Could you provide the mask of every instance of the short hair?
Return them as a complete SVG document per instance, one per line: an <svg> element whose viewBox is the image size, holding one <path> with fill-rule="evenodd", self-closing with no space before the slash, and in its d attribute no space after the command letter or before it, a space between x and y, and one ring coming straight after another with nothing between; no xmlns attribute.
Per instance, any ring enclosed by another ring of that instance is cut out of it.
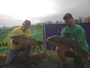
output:
<svg viewBox="0 0 90 68"><path fill-rule="evenodd" d="M26 24L31 24L31 21L30 20L26 20L25 19L24 24L28 23Z"/></svg>

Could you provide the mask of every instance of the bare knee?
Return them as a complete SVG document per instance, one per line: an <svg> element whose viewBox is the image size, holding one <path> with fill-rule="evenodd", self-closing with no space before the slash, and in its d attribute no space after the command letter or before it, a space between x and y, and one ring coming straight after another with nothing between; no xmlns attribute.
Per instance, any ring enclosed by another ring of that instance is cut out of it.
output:
<svg viewBox="0 0 90 68"><path fill-rule="evenodd" d="M58 47L56 47L56 52L58 49Z"/></svg>
<svg viewBox="0 0 90 68"><path fill-rule="evenodd" d="M58 47L56 47L56 51L59 52L60 50L60 48Z"/></svg>
<svg viewBox="0 0 90 68"><path fill-rule="evenodd" d="M56 47L56 51L60 57L61 56L64 55L64 51L58 47Z"/></svg>

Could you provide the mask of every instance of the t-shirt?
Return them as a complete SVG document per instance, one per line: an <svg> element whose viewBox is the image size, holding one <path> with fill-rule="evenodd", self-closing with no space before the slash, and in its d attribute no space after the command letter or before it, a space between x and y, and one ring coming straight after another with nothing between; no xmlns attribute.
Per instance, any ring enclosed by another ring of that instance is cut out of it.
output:
<svg viewBox="0 0 90 68"><path fill-rule="evenodd" d="M73 24L75 25L71 28L73 29L69 29L69 27L67 26L62 30L61 35L62 36L68 38L77 42L82 42L83 43L81 47L81 48L87 52L88 52L89 48L88 49L88 44L86 40L85 31L80 25L76 24Z"/></svg>
<svg viewBox="0 0 90 68"><path fill-rule="evenodd" d="M14 29L11 34L12 35L21 34L19 35L31 36L30 30L28 28L25 32L23 31L22 31L21 27L18 27ZM10 47L12 50L16 50L22 47L22 45L21 45L17 44L19 45L14 45L12 42L13 39L10 39Z"/></svg>

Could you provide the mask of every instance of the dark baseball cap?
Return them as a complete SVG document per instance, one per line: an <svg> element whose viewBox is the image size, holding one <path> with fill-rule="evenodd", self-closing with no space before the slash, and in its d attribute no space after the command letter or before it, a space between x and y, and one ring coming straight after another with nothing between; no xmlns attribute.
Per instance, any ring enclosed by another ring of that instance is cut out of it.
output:
<svg viewBox="0 0 90 68"><path fill-rule="evenodd" d="M71 18L69 17L73 18L71 14L70 13L66 13L63 18L63 19L67 18Z"/></svg>

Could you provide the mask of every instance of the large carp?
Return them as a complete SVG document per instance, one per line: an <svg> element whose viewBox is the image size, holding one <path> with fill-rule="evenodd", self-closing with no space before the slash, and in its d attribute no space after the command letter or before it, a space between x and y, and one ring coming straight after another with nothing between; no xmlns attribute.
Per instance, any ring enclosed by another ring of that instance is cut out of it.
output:
<svg viewBox="0 0 90 68"><path fill-rule="evenodd" d="M17 45L20 44L18 45L23 45L23 47L25 47L33 45L35 47L37 45L39 45L40 49L42 44L43 46L44 43L35 39L33 39L33 38L22 35L20 35L16 34L18 35L13 35L9 38L13 39L13 44Z"/></svg>
<svg viewBox="0 0 90 68"><path fill-rule="evenodd" d="M59 48L61 53L61 56L60 56L63 61L64 62L66 62L65 54L69 49L70 48L74 49L73 50L74 55L77 55L79 52L83 62L85 62L87 58L88 54L88 53L81 48L78 42L71 40L67 38L66 38L59 36L55 35L47 38L47 42L51 43L50 44ZM63 58L64 59L62 59L62 58Z"/></svg>

